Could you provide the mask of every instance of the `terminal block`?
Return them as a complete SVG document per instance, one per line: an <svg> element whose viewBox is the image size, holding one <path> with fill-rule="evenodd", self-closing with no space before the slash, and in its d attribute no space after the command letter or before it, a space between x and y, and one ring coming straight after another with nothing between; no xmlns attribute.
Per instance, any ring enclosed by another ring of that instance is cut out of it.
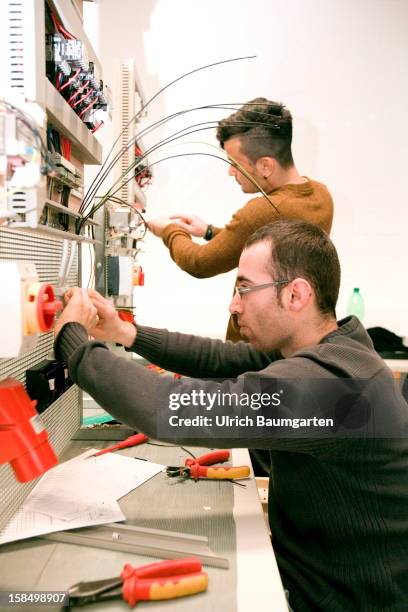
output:
<svg viewBox="0 0 408 612"><path fill-rule="evenodd" d="M76 191L76 195L79 197L83 197L83 180L82 175L74 165L58 153L51 153L50 158L53 165L53 170L49 176L57 182L63 185L70 187L70 189Z"/></svg>

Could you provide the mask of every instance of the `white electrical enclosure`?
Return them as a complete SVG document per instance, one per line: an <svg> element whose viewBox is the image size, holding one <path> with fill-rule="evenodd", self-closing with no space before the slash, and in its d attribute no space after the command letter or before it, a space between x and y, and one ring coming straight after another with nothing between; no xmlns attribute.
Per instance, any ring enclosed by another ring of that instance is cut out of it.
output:
<svg viewBox="0 0 408 612"><path fill-rule="evenodd" d="M25 328L25 319L26 297L29 284L38 282L38 276L34 264L27 262L10 262L4 261L0 263L0 277L3 289L0 307L0 335L1 339L0 348L0 358L5 358L18 357L27 352L35 348L38 334L27 334Z"/></svg>

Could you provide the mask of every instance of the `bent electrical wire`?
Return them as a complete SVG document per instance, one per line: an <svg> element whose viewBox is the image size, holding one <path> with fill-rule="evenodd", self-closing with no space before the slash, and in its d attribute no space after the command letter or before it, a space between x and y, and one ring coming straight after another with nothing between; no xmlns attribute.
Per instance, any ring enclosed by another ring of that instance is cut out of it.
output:
<svg viewBox="0 0 408 612"><path fill-rule="evenodd" d="M231 102L229 103L221 103L204 105L178 111L158 120L152 124L144 128L129 140L127 144L120 149L112 160L99 179L98 178L107 159L107 157L100 171L87 191L80 209L82 212L82 206L85 206L88 199L93 197L97 190L99 185L103 182L116 163L119 161L123 154L141 138L149 134L155 129L162 126L169 121L191 112L195 111L213 109L231 110L236 111L245 103L240 102ZM266 127L271 127L271 123L256 122L253 121L249 122L242 122L243 125L262 125ZM258 115L264 115L268 117L272 116L268 113L262 113L262 111L256 111ZM246 103L248 105L258 106L264 103ZM96 185L94 184L96 179L98 180ZM264 102L265 107L268 104Z"/></svg>
<svg viewBox="0 0 408 612"><path fill-rule="evenodd" d="M257 56L244 56L220 61L205 65L192 70L174 79L156 92L127 123L116 139L108 152L107 156L99 171L91 185L90 188L92 188L95 181L98 179L99 175L103 170L106 163L124 131L134 122L138 119L147 107L160 95L167 89L179 81L193 74L203 70L227 63L231 63L236 61L240 61L246 59L253 59Z"/></svg>
<svg viewBox="0 0 408 612"><path fill-rule="evenodd" d="M167 156L150 164L150 167L152 167L159 163L172 159L191 156L196 156L198 155L211 157L222 160L224 162L235 167L236 167L236 163L232 163L228 160L220 156L214 154L199 152L193 152L168 156ZM123 183L112 193L110 193L102 197L100 202L96 205L95 205L90 213L81 219L77 231L79 231L83 224L98 210L113 196L125 185L129 182L134 179L134 175L133 175ZM248 177L251 180L250 174Z"/></svg>
<svg viewBox="0 0 408 612"><path fill-rule="evenodd" d="M139 218L144 228L144 233L140 237L139 239L143 238L145 235L147 231L147 223L141 212L132 205L126 202L122 199L118 197L116 197L112 195L105 201L108 202L112 201L117 204L130 208ZM102 199L105 196L101 196Z"/></svg>
<svg viewBox="0 0 408 612"><path fill-rule="evenodd" d="M190 112L201 110L214 109L232 110L236 111L238 106L243 106L241 102L237 103L222 103L211 105L205 105L182 110L172 114L157 121L143 129L130 139L126 145L117 153L98 180L99 173L87 191L82 202L79 212L85 212L88 202L94 197L101 183L105 180L109 173L127 150L136 143L138 139L145 136L172 119L179 117ZM244 125L271 127L270 123L263 123L262 121L254 122L255 121L247 122L235 122ZM262 111L256 111L258 115L272 116L268 113L262 113ZM262 103L248 103L246 104L257 106L262 105ZM203 123L196 124L183 129L188 129L197 125L202 125ZM218 120L213 122L218 125ZM272 127L280 128L277 125Z"/></svg>
<svg viewBox="0 0 408 612"><path fill-rule="evenodd" d="M187 127L164 139L152 147L141 156L136 159L122 174L115 182L103 197L105 201L112 195L118 191L129 182L129 180L123 181L124 177L131 171L144 161L145 159L159 148L163 146L168 145L172 142L190 134L209 129L213 129L215 122L203 122L195 125L202 125L207 123L211 123L212 125L193 130L186 132L191 126ZM274 204L259 184L238 162L231 157L232 162L220 156L215 156L235 167L250 180L274 208L276 212L280 213ZM96 209L94 206L83 219L88 219L96 210L100 208L101 202L99 202ZM119 182L120 185L112 194L112 190ZM202 143L212 147L217 148L209 143ZM82 227L82 223L81 221L78 228ZM134 178L134 174L132 174L131 179Z"/></svg>
<svg viewBox="0 0 408 612"><path fill-rule="evenodd" d="M201 128L202 130L207 129L212 129L218 125L218 120L212 120L214 121L203 122L191 125L184 128L160 141L151 147L141 156L140 156L131 164L124 171L121 176L115 182L113 186L120 182L127 173L145 160L148 155L164 144L168 144L169 142L200 130L193 130L190 132L186 132L188 129L202 125L211 124L208 128ZM236 125L255 125L268 126L271 124L266 124L262 122L253 122L237 121ZM79 209L82 213L86 212L86 206ZM255 185L259 188L258 184ZM83 202L84 205L85 200Z"/></svg>

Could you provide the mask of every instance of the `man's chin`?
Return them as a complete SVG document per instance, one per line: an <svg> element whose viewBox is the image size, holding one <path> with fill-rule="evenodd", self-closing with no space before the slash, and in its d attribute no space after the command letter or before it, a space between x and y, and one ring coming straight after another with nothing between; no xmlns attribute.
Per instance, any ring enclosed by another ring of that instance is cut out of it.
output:
<svg viewBox="0 0 408 612"><path fill-rule="evenodd" d="M240 327L240 334L244 341L250 344L251 344L251 346L257 350L264 350L264 347L261 339L257 338L253 335L251 333L249 329L247 328L243 326L244 327Z"/></svg>
<svg viewBox="0 0 408 612"><path fill-rule="evenodd" d="M249 331L246 327L242 326L244 327L240 327L240 334L243 339L247 342L252 344L253 343L253 339Z"/></svg>

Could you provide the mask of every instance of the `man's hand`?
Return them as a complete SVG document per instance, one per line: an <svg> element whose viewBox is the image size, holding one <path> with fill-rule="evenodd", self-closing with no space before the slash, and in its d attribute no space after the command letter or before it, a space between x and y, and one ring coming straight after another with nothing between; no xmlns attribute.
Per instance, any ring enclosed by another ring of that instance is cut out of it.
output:
<svg viewBox="0 0 408 612"><path fill-rule="evenodd" d="M64 298L66 305L61 315L58 319L54 328L54 334L57 335L65 323L72 322L77 322L84 326L89 335L91 329L94 328L97 322L97 310L90 299L86 290L79 288L74 288L67 291Z"/></svg>
<svg viewBox="0 0 408 612"><path fill-rule="evenodd" d="M134 343L136 336L136 328L132 323L121 320L118 313L113 304L110 300L105 298L97 292L93 290L88 290L89 296L97 312L98 318L96 325L90 330L90 334L96 339L111 342L117 342L129 348Z"/></svg>
<svg viewBox="0 0 408 612"><path fill-rule="evenodd" d="M164 229L170 224L175 222L171 218L165 217L159 217L149 221L148 220L147 225L150 231L156 236L160 238L163 236Z"/></svg>
<svg viewBox="0 0 408 612"><path fill-rule="evenodd" d="M191 236L202 237L206 234L208 224L204 222L201 218L195 215L175 214L176 215L171 215L170 219L171 219L184 230L188 232Z"/></svg>

